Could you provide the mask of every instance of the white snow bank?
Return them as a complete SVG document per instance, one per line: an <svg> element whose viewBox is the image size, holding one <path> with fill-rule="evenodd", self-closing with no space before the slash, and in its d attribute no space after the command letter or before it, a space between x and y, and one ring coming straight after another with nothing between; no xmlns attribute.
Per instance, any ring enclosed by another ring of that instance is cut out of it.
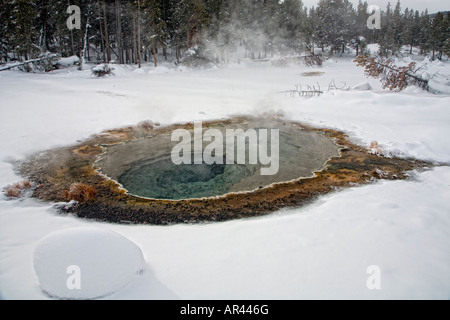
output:
<svg viewBox="0 0 450 320"><path fill-rule="evenodd" d="M154 74L158 74L169 73L174 72L173 68L170 68L166 66L159 66L155 68L154 69L149 71L148 73Z"/></svg>
<svg viewBox="0 0 450 320"><path fill-rule="evenodd" d="M130 74L131 73L136 70L137 67L133 65L114 64L111 64L110 66L115 76L129 76Z"/></svg>
<svg viewBox="0 0 450 320"><path fill-rule="evenodd" d="M58 62L61 65L69 67L74 65L80 61L80 58L77 56L75 55L70 57L64 58L60 58Z"/></svg>
<svg viewBox="0 0 450 320"><path fill-rule="evenodd" d="M367 90L371 90L373 89L371 85L367 82L363 82L363 83L358 84L353 87L352 86L352 90L360 90L362 91Z"/></svg>
<svg viewBox="0 0 450 320"><path fill-rule="evenodd" d="M351 138L360 145L369 146L372 141L377 141L386 153L403 157L411 157L426 160L450 163L450 146L447 138L450 134L450 110L448 106L450 102L450 97L431 94L417 87L411 86L401 93L379 93L375 91L338 91L323 95L318 99L301 100L283 96L284 110L288 118L320 127L335 128L349 133Z"/></svg>
<svg viewBox="0 0 450 320"><path fill-rule="evenodd" d="M144 260L141 250L132 242L126 238L114 232L104 229L92 227L79 227L55 232L43 238L37 245L34 251L33 260L34 269L39 281L42 290L52 296L65 299L92 299L110 295L128 284L137 274L143 270Z"/></svg>
<svg viewBox="0 0 450 320"><path fill-rule="evenodd" d="M450 94L450 82L443 83L436 81L430 80L428 84L431 90L441 93L448 94Z"/></svg>
<svg viewBox="0 0 450 320"><path fill-rule="evenodd" d="M133 71L133 73L140 74L144 74L147 72L142 68L138 69L137 69Z"/></svg>
<svg viewBox="0 0 450 320"><path fill-rule="evenodd" d="M368 44L367 46L367 50L371 53L369 54L376 54L380 51L380 47L379 44Z"/></svg>

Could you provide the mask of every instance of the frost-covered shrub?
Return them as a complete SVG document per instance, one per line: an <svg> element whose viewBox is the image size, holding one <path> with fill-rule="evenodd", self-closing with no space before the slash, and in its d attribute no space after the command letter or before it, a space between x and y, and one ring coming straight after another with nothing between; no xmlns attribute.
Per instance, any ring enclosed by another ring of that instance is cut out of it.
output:
<svg viewBox="0 0 450 320"><path fill-rule="evenodd" d="M308 66L322 66L325 59L321 54L312 54L304 57L305 63Z"/></svg>
<svg viewBox="0 0 450 320"><path fill-rule="evenodd" d="M51 53L47 53L42 55L41 54L42 59L34 63L36 69L40 71L49 72L54 70L57 69L57 68L59 57L58 55Z"/></svg>
<svg viewBox="0 0 450 320"><path fill-rule="evenodd" d="M112 75L112 69L109 64L101 64L91 69L92 75L98 77L103 77L107 75Z"/></svg>
<svg viewBox="0 0 450 320"><path fill-rule="evenodd" d="M188 49L185 56L182 60L182 64L188 67L193 68L211 67L212 65L212 61L201 53L203 51L197 46L194 47L189 49Z"/></svg>
<svg viewBox="0 0 450 320"><path fill-rule="evenodd" d="M154 122L150 120L145 120L143 121L142 121L137 124L137 128L143 131L147 132L151 131L155 129L155 127L159 127L160 125L160 123L158 122Z"/></svg>

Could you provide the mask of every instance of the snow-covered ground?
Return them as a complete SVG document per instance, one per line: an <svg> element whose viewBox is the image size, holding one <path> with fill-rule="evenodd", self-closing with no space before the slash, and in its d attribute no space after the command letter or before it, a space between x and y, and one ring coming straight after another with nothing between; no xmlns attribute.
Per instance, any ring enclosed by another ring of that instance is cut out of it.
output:
<svg viewBox="0 0 450 320"><path fill-rule="evenodd" d="M324 298L401 299L405 298L450 299L450 166L441 166L422 173L413 172L408 181L385 181L332 193L306 207L282 210L264 217L211 224L160 226L128 226L93 222L59 215L53 205L28 198L9 200L0 194L0 299L50 299L40 288L33 267L33 253L40 240L50 233L70 228L92 226L114 231L134 242L142 250L146 263L143 273L125 287L106 298L116 299L281 299ZM324 127L346 130L355 142L365 146L376 140L386 152L450 164L450 95L434 95L412 87L399 94L382 90L378 80L365 78L363 72L347 57L328 60L321 69L296 66L276 68L267 63L248 63L204 70L193 70L165 65L140 69L116 66L115 76L99 79L91 77L89 72L70 68L47 74L27 74L15 71L0 72L0 188L22 179L14 173L12 162L48 148L70 144L106 129L125 126L149 119L163 124L221 118L236 114L260 114L266 112L283 112L286 118ZM373 90L330 91L319 97L303 98L280 93L294 88L297 84L327 87L333 81L339 86L351 87L367 82ZM373 265L380 267L381 290L369 290L367 268ZM428 64L431 73L439 72L444 77L450 75L450 62ZM320 76L307 77L301 74L312 71L325 72Z"/></svg>

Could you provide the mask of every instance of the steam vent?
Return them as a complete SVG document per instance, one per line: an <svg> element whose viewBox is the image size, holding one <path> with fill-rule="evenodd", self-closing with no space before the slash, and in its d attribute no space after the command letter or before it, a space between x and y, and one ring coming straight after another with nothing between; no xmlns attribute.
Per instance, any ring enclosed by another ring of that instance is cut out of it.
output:
<svg viewBox="0 0 450 320"><path fill-rule="evenodd" d="M236 117L231 119L173 125L156 128L148 121L136 126L106 131L74 146L59 148L38 154L17 165L22 174L35 183L34 196L47 201L67 202L76 200L60 207L61 212L73 214L79 217L118 223L170 224L209 221L222 221L266 214L284 207L300 206L338 187L347 187L380 179L401 179L406 177L405 171L426 166L424 162L382 157L349 142L343 133L326 129L316 129L291 121L285 121L276 117Z"/></svg>

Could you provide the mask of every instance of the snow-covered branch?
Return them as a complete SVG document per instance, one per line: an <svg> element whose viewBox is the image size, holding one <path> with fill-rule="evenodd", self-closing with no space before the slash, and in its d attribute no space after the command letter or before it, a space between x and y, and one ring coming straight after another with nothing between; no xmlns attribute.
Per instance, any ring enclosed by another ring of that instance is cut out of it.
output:
<svg viewBox="0 0 450 320"><path fill-rule="evenodd" d="M9 70L14 68L23 66L31 64L40 65L43 70L44 68L44 71L48 71L49 66L52 65L56 64L57 56L57 55L50 53L46 53L48 54L41 55L39 58L27 60L22 62L19 62L14 64L1 67L0 68L0 72L2 71Z"/></svg>
<svg viewBox="0 0 450 320"><path fill-rule="evenodd" d="M415 68L416 64L415 62L411 62L407 67L398 67L389 59L378 58L366 56L357 56L354 61L360 66L365 67L365 75L376 78L380 78L384 88L388 88L391 90L401 91L411 84L417 85L425 90L429 90L428 79L425 79L415 73L419 70Z"/></svg>

